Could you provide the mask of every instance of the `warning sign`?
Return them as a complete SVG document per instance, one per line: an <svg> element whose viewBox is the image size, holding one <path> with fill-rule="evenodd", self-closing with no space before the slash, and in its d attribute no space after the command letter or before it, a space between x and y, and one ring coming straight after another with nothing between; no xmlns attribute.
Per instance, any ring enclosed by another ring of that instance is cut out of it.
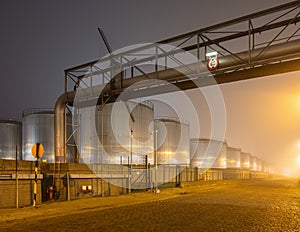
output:
<svg viewBox="0 0 300 232"><path fill-rule="evenodd" d="M209 58L207 63L207 67L210 71L214 71L218 68L219 64L219 61L217 57L213 57Z"/></svg>
<svg viewBox="0 0 300 232"><path fill-rule="evenodd" d="M38 159L41 158L44 153L44 148L42 144L41 143L37 143L32 146L32 150L30 151L32 151L32 155L36 158Z"/></svg>

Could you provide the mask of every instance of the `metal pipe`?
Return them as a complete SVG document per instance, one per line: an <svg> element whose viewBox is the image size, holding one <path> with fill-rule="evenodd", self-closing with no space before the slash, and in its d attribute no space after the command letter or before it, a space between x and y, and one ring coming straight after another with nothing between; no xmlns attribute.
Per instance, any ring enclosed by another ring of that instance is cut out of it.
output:
<svg viewBox="0 0 300 232"><path fill-rule="evenodd" d="M121 93L125 89L134 84L137 89L138 85L136 84L144 80L158 79L170 82L182 81L190 81L185 75L195 75L208 74L208 70L206 68L206 61L203 61L199 73L199 64L195 63L184 66L180 66L175 69L169 69L151 73L146 76L144 75L137 76L133 78L130 78L123 80L123 89L117 89L111 92L116 95ZM251 51L251 69L256 66L261 66L272 62L289 60L294 59L299 57L300 53L300 40L296 40L286 43L282 44L278 44L270 46L264 53L260 53L264 48L255 49ZM244 51L236 54L240 59L238 60L234 57L230 55L219 58L219 67L216 73L217 75L222 74L226 71L233 71L239 68L249 68L248 59L249 61L249 51ZM102 92L109 93L110 91L106 85ZM154 87L151 91L155 94ZM145 87L142 83L140 87ZM132 91L127 94L132 94ZM243 77L239 78L243 80ZM120 80L116 80L117 83ZM144 89L143 92L147 92ZM282 64L284 65L284 61ZM124 97L125 100L125 94Z"/></svg>
<svg viewBox="0 0 300 232"><path fill-rule="evenodd" d="M294 40L289 42L273 45L267 49L261 48L255 49L251 51L251 65L254 65L272 60L277 61L281 59L292 59L299 56L300 52L300 40ZM199 65L196 63L184 66L180 66L175 69L169 69L156 72L150 73L146 75L142 74L133 78L124 79L122 82L122 90L130 86L143 80L156 79L170 81L174 78L182 76L183 74L190 75L194 74L199 73ZM219 63L220 63L218 71L220 71L232 69L236 69L237 66L241 67L249 65L249 50L238 53L235 53L236 57L229 55L223 57L219 57ZM102 91L100 92L106 93L110 92L109 86L108 84L104 89L102 85L97 87L103 89ZM115 81L115 85L120 86L117 82L121 82L116 76ZM87 89L81 92L86 96ZM206 61L203 61L203 67L206 67ZM202 68L202 71L200 68L200 72L208 72ZM97 70L93 74L98 74ZM96 91L97 86L93 87ZM236 56L240 58L238 61ZM121 91L117 89L116 92ZM262 53L263 49L265 51Z"/></svg>
<svg viewBox="0 0 300 232"><path fill-rule="evenodd" d="M239 74L239 77L235 77L238 72L224 73L224 71L233 70L237 68L248 68L249 51L246 51L235 54L242 59L238 61L235 57L231 56L220 57L219 62L220 63L216 79L219 76L226 75L226 81L217 80L217 83L222 83L239 80L246 79L245 75L250 75L252 79L254 74L248 74L254 69L258 71L255 75L260 77L259 70L264 68L263 65L267 62L271 62L299 58L300 54L300 40L296 40L281 44L271 45L267 50L262 53L261 52L264 48L255 49L251 51L251 68L246 70L245 71L244 75ZM175 85L181 85L183 89L199 87L194 84L187 83L188 87L184 88L185 82L191 82L185 75L199 75L208 73L207 69L201 68L199 73L199 63L195 63L185 66L180 66L175 69L168 69L148 74L122 80L123 84L123 88L111 90L109 85L105 86L93 86L93 93L97 93L97 96L88 96L91 97L98 97L100 93L103 94L118 96L123 90L134 84L144 80L154 79L164 80L169 82L181 80L181 82ZM65 148L66 140L65 123L66 119L65 114L65 108L66 104L73 104L76 92L76 97L81 98L85 98L87 93L92 93L88 88L83 91L74 91L63 94L57 100L55 107L55 154L56 162L65 162L66 151ZM136 91L136 95L141 93L145 95L150 94L159 94L159 86L156 89L152 88L150 92L145 89L140 92ZM199 79L200 82L204 81L201 86L213 84L216 84L216 82L207 81ZM283 71L280 72L288 72L290 69L282 69L283 62L280 67ZM128 97L134 98L135 95L130 91ZM202 61L204 68L206 65L206 61ZM294 71L296 67L292 67L290 71ZM263 69L262 74L267 75L267 74ZM117 77L116 82L121 81ZM269 75L274 74L272 71ZM113 102L115 98L111 98Z"/></svg>
<svg viewBox="0 0 300 232"><path fill-rule="evenodd" d="M65 128L66 120L66 113L65 108L67 103L68 104L73 103L75 96L76 91L71 91L73 92L68 92L61 95L58 99L55 105L54 127L54 131L55 135L54 134L55 154L55 162L60 163L65 162L66 154L66 146L65 148L66 142L66 132Z"/></svg>

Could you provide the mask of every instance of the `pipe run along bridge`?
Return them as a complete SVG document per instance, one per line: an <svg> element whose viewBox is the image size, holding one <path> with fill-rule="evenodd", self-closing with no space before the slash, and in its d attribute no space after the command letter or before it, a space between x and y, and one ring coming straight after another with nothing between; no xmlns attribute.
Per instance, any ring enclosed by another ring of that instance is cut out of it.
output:
<svg viewBox="0 0 300 232"><path fill-rule="evenodd" d="M75 94L85 104L92 99L97 99L97 104L103 105L109 102L115 102L122 93L122 100L132 99L179 90L185 90L204 86L237 81L300 70L300 0L297 0L265 10L204 28L163 40L153 44L148 44L123 51L113 53L102 59L90 62L65 70L65 93L58 98L55 107L55 152L56 162L66 162L66 148L71 145L66 137L66 112L71 112L69 107L73 105ZM208 60L207 53L212 51L217 52L218 67L210 71L206 68ZM182 59L183 55L188 52L194 55L195 61L189 63ZM79 92L89 92L88 96ZM171 63L177 67L170 68Z"/></svg>

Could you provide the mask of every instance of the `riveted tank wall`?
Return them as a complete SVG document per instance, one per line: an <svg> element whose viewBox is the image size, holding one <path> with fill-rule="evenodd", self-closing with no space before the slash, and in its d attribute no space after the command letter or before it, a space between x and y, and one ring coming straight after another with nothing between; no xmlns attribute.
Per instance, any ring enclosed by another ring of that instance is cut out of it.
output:
<svg viewBox="0 0 300 232"><path fill-rule="evenodd" d="M162 119L155 119L154 124L154 132L155 130L154 136L155 140L154 143L154 147L157 152L157 160L158 164L186 165L190 165L190 145L189 143L190 139L189 124L185 123L172 119L160 118Z"/></svg>
<svg viewBox="0 0 300 232"><path fill-rule="evenodd" d="M133 165L138 164L145 164L145 157L148 156L148 162L153 163L153 120L154 116L153 105L149 102L135 103L137 102L116 102L114 103L107 104L103 107L100 105L96 107L87 107L79 109L79 116L80 120L78 145L79 149L80 162L90 164L102 163L105 164L127 164L132 154L132 161Z"/></svg>
<svg viewBox="0 0 300 232"><path fill-rule="evenodd" d="M16 159L16 150L17 152L17 159L21 159L21 153L20 151L22 143L22 134L21 130L22 130L21 122L9 120L1 120L0 123L0 159Z"/></svg>
<svg viewBox="0 0 300 232"><path fill-rule="evenodd" d="M241 166L241 149L237 148L229 147L227 147L227 156L226 158L227 168L240 168Z"/></svg>
<svg viewBox="0 0 300 232"><path fill-rule="evenodd" d="M241 168L244 169L250 169L250 155L249 153L241 152Z"/></svg>
<svg viewBox="0 0 300 232"><path fill-rule="evenodd" d="M191 167L195 167L203 169L214 168L226 168L226 156L227 146L226 142L214 140L204 139L191 139L190 143L191 149Z"/></svg>

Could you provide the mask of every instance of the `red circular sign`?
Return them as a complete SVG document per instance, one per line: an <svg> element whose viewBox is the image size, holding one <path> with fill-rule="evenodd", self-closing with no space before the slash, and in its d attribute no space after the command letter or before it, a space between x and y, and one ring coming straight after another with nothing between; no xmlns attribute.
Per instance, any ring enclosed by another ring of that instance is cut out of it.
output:
<svg viewBox="0 0 300 232"><path fill-rule="evenodd" d="M211 71L213 71L217 69L219 65L219 61L217 57L212 57L214 58L209 58L208 62L207 63L207 68Z"/></svg>

